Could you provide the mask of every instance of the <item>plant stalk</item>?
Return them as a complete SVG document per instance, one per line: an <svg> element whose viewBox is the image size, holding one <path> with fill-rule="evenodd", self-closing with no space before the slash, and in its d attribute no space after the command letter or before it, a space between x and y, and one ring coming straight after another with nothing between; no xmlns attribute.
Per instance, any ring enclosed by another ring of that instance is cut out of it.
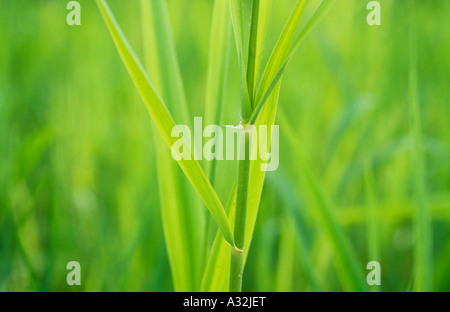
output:
<svg viewBox="0 0 450 312"><path fill-rule="evenodd" d="M256 64L256 56L257 42L258 30L259 8L259 0L254 0L252 10L252 20L250 28L249 50L248 53L247 78L247 85L251 103L253 109L253 101L255 86L255 80L257 79L256 74L255 68Z"/></svg>
<svg viewBox="0 0 450 312"><path fill-rule="evenodd" d="M244 264L245 230L249 181L250 167L250 133L243 128L241 135L244 137L244 159L239 160L237 192L236 197L236 209L234 227L235 246L232 250L231 255L230 279L229 288L229 292L241 292L242 288L242 283Z"/></svg>

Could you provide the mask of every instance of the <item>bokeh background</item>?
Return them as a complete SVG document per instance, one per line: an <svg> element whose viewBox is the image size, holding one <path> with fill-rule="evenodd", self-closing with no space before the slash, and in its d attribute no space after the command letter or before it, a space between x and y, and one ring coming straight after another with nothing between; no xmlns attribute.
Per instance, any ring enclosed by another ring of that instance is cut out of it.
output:
<svg viewBox="0 0 450 312"><path fill-rule="evenodd" d="M173 286L162 226L156 173L155 146L150 118L120 58L94 1L81 0L82 26L66 25L66 0L0 0L0 291L173 291ZM317 204L305 182L299 158L305 160L331 202L338 222L356 252L362 272L369 261L378 260L382 267L382 291L408 291L414 288L414 213L415 197L414 142L411 112L409 76L414 67L409 59L410 1L382 0L382 25L369 27L366 22L366 0L340 0L318 27L306 38L284 76L277 119L280 129L280 169L267 175L254 236L246 267L243 289L251 291L310 291L316 286L325 291L347 290L339 274L330 242L317 218ZM426 205L432 220L433 290L450 291L450 88L450 0L416 1L417 73L417 93L423 132L424 175L419 177L426 187ZM203 116L212 5L210 0L167 0L183 80L189 105L194 116ZM143 56L139 1L109 0L111 7L138 56ZM239 75L235 49L232 45L223 124L236 124L239 119ZM273 5L267 40L273 46L294 4L293 0L276 0ZM218 163L217 191L223 203L227 201L236 173L236 163ZM72 260L80 261L82 271L82 286L71 287L66 284L66 263Z"/></svg>

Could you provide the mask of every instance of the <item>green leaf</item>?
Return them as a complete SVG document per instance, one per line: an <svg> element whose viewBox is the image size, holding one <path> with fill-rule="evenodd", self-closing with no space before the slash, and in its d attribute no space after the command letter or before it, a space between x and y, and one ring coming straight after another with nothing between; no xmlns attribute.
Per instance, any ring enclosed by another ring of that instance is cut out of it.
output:
<svg viewBox="0 0 450 312"><path fill-rule="evenodd" d="M222 231L218 231L217 233L210 252L202 280L201 291L206 292L224 292L228 291L230 273L230 269L231 247L224 243ZM237 179L227 202L226 211L231 224L234 225L237 185Z"/></svg>
<svg viewBox="0 0 450 312"><path fill-rule="evenodd" d="M170 25L166 2L161 0L149 1L141 0L141 5L142 23L144 34L145 64L152 64L151 73L152 81L159 92L163 97L164 102L176 121L183 124L190 125L192 122L190 115L175 49L175 44L173 40L172 30Z"/></svg>
<svg viewBox="0 0 450 312"><path fill-rule="evenodd" d="M140 94L144 101L148 110L164 140L170 149L177 140L171 136L172 129L176 126L172 118L152 83L146 74L117 23L112 13L104 0L97 0L97 3L103 16L121 57ZM233 234L222 205L218 197L197 161L181 159L178 163L188 179L211 213L218 224L224 235L224 239L232 246L234 246Z"/></svg>
<svg viewBox="0 0 450 312"><path fill-rule="evenodd" d="M241 80L241 118L246 122L250 117L252 113L251 103L247 81L247 65L243 47L244 43L244 30L243 26L242 5L242 0L230 0L230 5L231 17L234 33L235 40L240 68Z"/></svg>
<svg viewBox="0 0 450 312"><path fill-rule="evenodd" d="M263 77L259 86L257 97L254 101L255 105L250 121L251 125L255 121L261 109L265 104L268 98L278 83L280 81L285 69L303 40L312 30L328 12L337 1L338 0L322 0L318 7L302 31L298 36L290 49L288 54L281 58L277 58L277 62L274 60L269 71L268 68L270 61L266 68Z"/></svg>
<svg viewBox="0 0 450 312"><path fill-rule="evenodd" d="M202 244L198 244L204 237L203 228L200 224L203 216L199 205L195 205L189 197L187 185L183 174L171 157L170 151L166 147L159 135L155 135L157 142L157 151L158 185L160 197L164 234L174 285L175 291L199 291L202 269L201 264ZM155 85L168 107L178 115L177 119L188 125L189 115L171 30L166 3L162 0L141 0L141 13L143 41L146 65ZM187 203L191 209L185 209Z"/></svg>
<svg viewBox="0 0 450 312"><path fill-rule="evenodd" d="M266 66L261 79L258 89L256 99L255 98L257 104L263 95L265 90L267 90L270 84L277 73L285 58L288 55L290 47L306 5L309 0L298 0L296 5L291 14L289 19L284 28L279 38Z"/></svg>
<svg viewBox="0 0 450 312"><path fill-rule="evenodd" d="M245 254L247 257L252 237L258 212L262 192L266 173L262 169L267 163L258 157L257 159L251 162L249 190L247 209L247 214ZM267 145L267 151L269 151L272 141L272 135L271 131L272 127L275 123L278 105L281 83L278 85L268 100L267 104L254 124L258 130L260 125L266 125L268 130Z"/></svg>
<svg viewBox="0 0 450 312"><path fill-rule="evenodd" d="M217 124L221 124L226 88L226 81L229 63L229 55L231 36L231 27L228 0L216 0L214 4L212 21L210 39L209 53L208 70L206 85L205 110L205 125ZM216 160L209 162L205 162L206 171L213 186L215 185Z"/></svg>
<svg viewBox="0 0 450 312"><path fill-rule="evenodd" d="M202 287L202 291L228 291L230 271L230 266L231 248L223 240L219 231L214 242L203 278ZM266 172L261 170L261 166L265 163L260 159L251 161L247 210L247 214L245 230L245 257L247 257L249 251L257 216ZM280 89L278 87L268 100L269 105L265 106L256 123L257 126L262 125L266 125L269 130L274 123L276 115L279 93ZM234 224L236 189L234 189L228 201L227 210L231 224ZM267 143L269 148L271 142L270 130Z"/></svg>
<svg viewBox="0 0 450 312"><path fill-rule="evenodd" d="M252 13L250 28L250 35L248 52L247 75L247 83L248 91L251 102L252 101L257 75L256 60L257 43L258 35L259 13L259 8L260 0L253 0ZM253 106L253 103L250 104Z"/></svg>
<svg viewBox="0 0 450 312"><path fill-rule="evenodd" d="M228 0L216 0L214 5L211 29L209 52L208 70L206 86L205 113L205 124L220 124L221 115L224 98L227 71L229 60L229 43L231 36Z"/></svg>
<svg viewBox="0 0 450 312"><path fill-rule="evenodd" d="M251 98L254 99L256 91L258 77L259 77L262 58L267 29L270 15L270 11L272 6L272 0L259 0L259 9L258 26L256 44L255 64L254 71L254 84L252 88ZM252 99L252 109L254 109L255 104Z"/></svg>
<svg viewBox="0 0 450 312"><path fill-rule="evenodd" d="M158 185L160 197L164 234L174 285L175 291L183 292L188 291L198 291L201 274L200 259L202 245L197 243L202 237L199 224L199 218L195 219L194 209L186 209L187 197L183 192L183 186L178 169L174 163L170 158L170 152L168 152L161 139L158 137L158 150L157 157L158 179Z"/></svg>
<svg viewBox="0 0 450 312"><path fill-rule="evenodd" d="M227 77L229 64L231 41L232 37L229 7L229 0L215 0L214 5L211 27L208 63L208 70L206 86L205 111L205 125L217 124L221 124L222 115L224 110L223 106L225 98ZM213 236L215 232L211 225L212 221L209 215L206 218L204 246L205 245L203 257L205 264L209 254ZM205 170L212 185L214 187L216 182L217 160L204 161Z"/></svg>

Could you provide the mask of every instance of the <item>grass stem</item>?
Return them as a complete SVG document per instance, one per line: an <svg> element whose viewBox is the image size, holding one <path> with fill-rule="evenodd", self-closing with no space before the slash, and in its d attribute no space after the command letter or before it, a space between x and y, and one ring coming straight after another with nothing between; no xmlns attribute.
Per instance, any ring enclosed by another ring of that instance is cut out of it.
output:
<svg viewBox="0 0 450 312"><path fill-rule="evenodd" d="M257 79L256 74L255 68L256 64L256 56L258 28L259 3L259 1L261 0L254 0L253 2L252 15L252 19L250 29L249 49L248 54L247 79L248 90L251 102L253 102L253 98L255 87L255 80ZM251 103L252 107L253 107L253 103Z"/></svg>
<svg viewBox="0 0 450 312"><path fill-rule="evenodd" d="M230 280L229 287L230 292L240 292L242 289L242 281L244 265L245 229L247 209L248 190L249 186L250 164L250 132L243 130L242 135L244 138L244 152L245 154L243 160L239 160L238 179L236 199L236 211L234 227L235 248L232 249L231 256Z"/></svg>

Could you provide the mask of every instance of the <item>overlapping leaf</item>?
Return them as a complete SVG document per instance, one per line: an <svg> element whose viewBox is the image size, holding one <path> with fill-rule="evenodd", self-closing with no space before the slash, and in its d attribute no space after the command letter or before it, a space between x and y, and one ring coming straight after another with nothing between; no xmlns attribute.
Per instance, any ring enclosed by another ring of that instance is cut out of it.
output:
<svg viewBox="0 0 450 312"><path fill-rule="evenodd" d="M112 13L104 0L96 0L118 50L126 67L147 107L147 108L164 140L170 149L177 139L171 136L172 129L175 127L175 123L156 90L134 53L117 23ZM197 161L181 159L178 163L194 188L210 211L220 228L223 232L224 238L230 245L234 245L233 235L223 207L218 197Z"/></svg>

